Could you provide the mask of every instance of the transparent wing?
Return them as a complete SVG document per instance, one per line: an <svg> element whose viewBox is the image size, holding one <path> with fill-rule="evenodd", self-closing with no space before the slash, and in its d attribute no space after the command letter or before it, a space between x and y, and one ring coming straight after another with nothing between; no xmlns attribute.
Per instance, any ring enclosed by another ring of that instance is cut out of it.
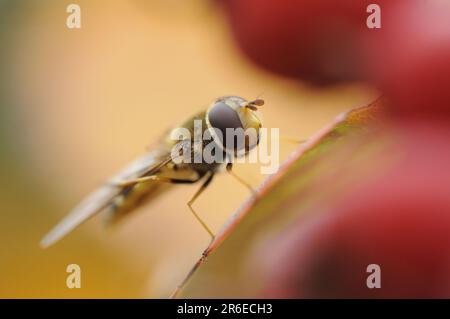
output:
<svg viewBox="0 0 450 319"><path fill-rule="evenodd" d="M115 197L121 192L122 188L114 185L118 182L151 174L156 172L162 167L171 161L170 152L152 151L137 159L128 165L106 183L90 194L74 208L70 211L68 215L59 222L41 241L40 245L45 248L55 243L78 226L108 206Z"/></svg>

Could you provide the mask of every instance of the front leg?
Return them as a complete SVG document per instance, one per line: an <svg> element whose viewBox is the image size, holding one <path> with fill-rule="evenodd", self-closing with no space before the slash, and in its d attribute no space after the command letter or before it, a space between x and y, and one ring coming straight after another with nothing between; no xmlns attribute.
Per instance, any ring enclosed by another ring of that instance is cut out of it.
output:
<svg viewBox="0 0 450 319"><path fill-rule="evenodd" d="M257 193L253 188L252 186L235 174L232 170L232 168L233 164L231 162L227 164L226 167L227 172L232 176L239 182L247 188L249 189L252 194L256 196L257 194Z"/></svg>
<svg viewBox="0 0 450 319"><path fill-rule="evenodd" d="M113 185L117 187L124 188L131 186L133 186L140 183L143 183L151 181L156 181L168 183L179 184L190 184L195 183L200 180L201 176L200 177L197 173L194 178L188 179L189 178L184 179L172 178L155 175L145 176L133 179L126 180L117 182L113 182Z"/></svg>

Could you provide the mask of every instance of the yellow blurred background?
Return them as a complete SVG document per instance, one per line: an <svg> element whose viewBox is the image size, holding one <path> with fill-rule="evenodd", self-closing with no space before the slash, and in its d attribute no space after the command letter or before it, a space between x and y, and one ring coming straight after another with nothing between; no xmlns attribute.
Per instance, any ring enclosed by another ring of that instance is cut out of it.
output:
<svg viewBox="0 0 450 319"><path fill-rule="evenodd" d="M261 93L266 102L262 109L265 127L278 127L283 135L307 138L341 111L369 102L375 93L363 85L350 85L318 90L274 76L256 68L242 56L235 46L224 16L214 2L173 0L73 1L81 6L81 29L67 29L67 1L0 1L0 177L0 298L46 298L118 297L130 298L168 297L209 243L208 235L192 216L186 204L199 185L180 185L149 205L143 207L111 232L102 228L103 216L96 217L47 250L40 249L38 244L43 235L53 226L87 193L128 162L144 152L167 129L207 106L218 96L230 94L253 98ZM249 195L247 189L225 174L216 179L194 206L213 230L218 230L232 213ZM235 171L255 187L264 179L255 163L236 165ZM81 289L67 289L66 284L66 266L72 262L81 266ZM296 145L281 144L282 160L287 157Z"/></svg>

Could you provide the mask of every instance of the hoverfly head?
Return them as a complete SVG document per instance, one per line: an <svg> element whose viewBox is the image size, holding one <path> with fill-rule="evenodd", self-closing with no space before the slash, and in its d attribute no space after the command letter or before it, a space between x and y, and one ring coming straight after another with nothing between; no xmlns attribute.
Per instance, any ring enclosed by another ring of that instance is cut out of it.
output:
<svg viewBox="0 0 450 319"><path fill-rule="evenodd" d="M220 134L213 134L214 138L218 144L223 146L224 150L231 150L230 147L235 151L246 153L258 145L259 141L260 128L262 127L261 115L258 111L258 107L264 105L264 100L259 98L254 100L249 101L237 96L226 96L218 99L211 105L207 112L206 119L209 126L220 132ZM234 137L230 139L230 131L226 129L232 129L234 133ZM229 142L235 142L232 144Z"/></svg>

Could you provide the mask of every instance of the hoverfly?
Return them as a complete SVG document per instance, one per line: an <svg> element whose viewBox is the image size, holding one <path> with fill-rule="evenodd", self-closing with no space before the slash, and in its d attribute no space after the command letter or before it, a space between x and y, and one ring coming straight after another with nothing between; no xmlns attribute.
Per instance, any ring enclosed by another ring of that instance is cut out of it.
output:
<svg viewBox="0 0 450 319"><path fill-rule="evenodd" d="M41 247L48 247L63 237L75 228L99 212L106 209L109 211L109 221L114 222L131 212L138 206L154 198L172 184L190 184L202 181L201 186L187 204L194 216L214 240L214 234L206 224L198 215L192 206L195 201L211 182L215 174L221 171L223 167L239 181L252 190L250 186L232 172L232 158L222 163L209 163L205 162L195 163L179 163L174 160L171 152L176 142L165 135L157 146L130 164L83 200L44 237L41 242ZM215 100L207 110L198 113L180 126L193 132L195 120L201 121L205 130L213 128L222 132L222 136L226 135L225 129L229 128L246 130L253 129L257 132L256 142L252 144L245 143L238 146L237 152L233 152L234 156L244 156L259 143L259 131L262 126L261 119L257 111L260 106L264 105L264 101L259 98L248 101L238 96L225 96ZM214 135L210 143L215 143L225 154L229 152L222 140L218 140ZM198 150L192 149L194 157ZM189 140L190 144L194 141Z"/></svg>

